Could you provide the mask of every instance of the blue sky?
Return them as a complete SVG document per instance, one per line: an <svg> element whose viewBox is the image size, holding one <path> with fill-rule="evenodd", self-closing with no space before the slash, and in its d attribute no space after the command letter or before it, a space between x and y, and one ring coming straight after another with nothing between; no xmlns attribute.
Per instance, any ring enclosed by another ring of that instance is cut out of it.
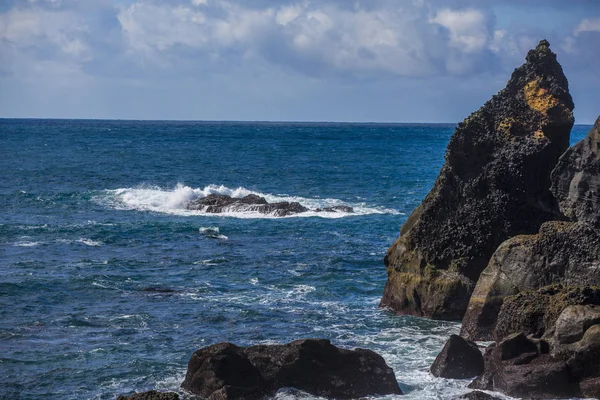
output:
<svg viewBox="0 0 600 400"><path fill-rule="evenodd" d="M320 0L0 0L0 117L232 120L418 122L459 122L504 86L514 68L523 63L526 52L544 38L549 40L568 77L575 104L576 123L592 123L600 112L600 1L596 0Z"/></svg>

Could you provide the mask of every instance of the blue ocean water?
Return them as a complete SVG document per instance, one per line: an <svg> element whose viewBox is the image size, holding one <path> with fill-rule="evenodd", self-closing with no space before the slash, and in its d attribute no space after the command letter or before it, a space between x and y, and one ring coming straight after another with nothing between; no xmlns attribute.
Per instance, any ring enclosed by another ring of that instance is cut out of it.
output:
<svg viewBox="0 0 600 400"><path fill-rule="evenodd" d="M467 382L436 379L427 374L429 366L449 335L459 331L459 324L396 316L377 308L386 279L382 258L408 215L428 193L440 168L454 125L240 123L47 120L0 120L0 325L0 399L114 399L117 394L153 389L177 391L192 351L225 340L241 345L287 342L298 338L325 337L344 347L366 347L379 352L394 369L407 399L445 399L464 391ZM351 205L356 213L314 213L284 218L241 213L210 215L185 210L187 201L213 192L240 196L255 192L272 201L291 199L311 208L335 205ZM582 139L590 126L575 126L571 142ZM277 399L310 398L284 391L276 395Z"/></svg>

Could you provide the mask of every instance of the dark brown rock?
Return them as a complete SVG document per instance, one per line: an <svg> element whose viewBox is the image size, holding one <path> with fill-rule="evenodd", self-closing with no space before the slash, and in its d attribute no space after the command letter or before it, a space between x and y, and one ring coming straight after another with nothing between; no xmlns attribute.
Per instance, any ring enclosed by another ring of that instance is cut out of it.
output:
<svg viewBox="0 0 600 400"><path fill-rule="evenodd" d="M580 286L567 287L559 284L550 286L534 291L528 291L506 298L498 316L498 320L493 335L495 339L499 340L511 334L522 332L535 337L552 335L557 319L566 308L573 305L600 305L600 287Z"/></svg>
<svg viewBox="0 0 600 400"><path fill-rule="evenodd" d="M573 120L573 104L563 72L546 41L542 41L536 49L529 52L526 63L514 71L506 87L456 128L448 146L445 163L432 189L421 205L414 210L400 231L400 238L390 247L385 258L388 279L380 305L399 313L442 319L462 319L476 282L496 248L505 240L518 234L535 233L543 222L559 218L558 206L549 190L551 172L561 154L567 149Z"/></svg>
<svg viewBox="0 0 600 400"><path fill-rule="evenodd" d="M192 393L210 400L225 399L255 399L264 396L268 391L267 383L258 369L248 359L243 349L230 343L221 343L200 349L194 353L188 363L188 367L185 379L182 384L182 388Z"/></svg>
<svg viewBox="0 0 600 400"><path fill-rule="evenodd" d="M226 343L206 347L195 352L188 365L188 370L182 387L190 392L212 400L223 399L256 399L275 393L278 389L288 387L299 389L317 396L332 398L356 398L373 395L402 394L392 369L388 367L382 357L371 351L363 349L347 350L335 347L328 340L320 339L296 340L286 345L261 345L242 348Z"/></svg>
<svg viewBox="0 0 600 400"><path fill-rule="evenodd" d="M472 378L479 375L483 372L484 366L483 355L474 342L468 341L457 335L452 335L440 353L436 358L430 370L433 376L454 379L465 379Z"/></svg>
<svg viewBox="0 0 600 400"><path fill-rule="evenodd" d="M501 244L492 257L488 266L481 274L471 298L463 322L461 335L472 340L488 340L492 338L500 310L506 298L525 291L536 290L555 283L563 283L571 285L600 285L600 276L597 272L600 265L600 231L587 223L575 222L554 222L544 223L536 235L523 235L512 238ZM545 301L543 297L538 303L531 301L527 312L531 327L519 327L511 332L525 332L538 335L533 324L544 330L553 324L543 324L538 317L545 315ZM515 321L528 322L514 313ZM563 305L581 304L583 303L563 303ZM553 316L557 318L562 310Z"/></svg>
<svg viewBox="0 0 600 400"><path fill-rule="evenodd" d="M513 397L543 399L576 397L579 390L578 386L571 376L567 364L563 361L552 358L550 354L539 354L536 350L536 345L532 340L527 344L528 339L522 335L515 335L500 343L492 346L486 351L485 360L485 372L471 383L470 388L497 391Z"/></svg>
<svg viewBox="0 0 600 400"><path fill-rule="evenodd" d="M574 343L582 339L586 331L592 326L600 323L600 307L589 305L577 305L571 306L564 309L558 318L555 324L553 340L555 345L561 345Z"/></svg>
<svg viewBox="0 0 600 400"><path fill-rule="evenodd" d="M458 400L501 400L501 398L497 397L481 391L472 391L455 399Z"/></svg>
<svg viewBox="0 0 600 400"><path fill-rule="evenodd" d="M208 196L196 199L188 203L187 208L191 210L199 210L208 213L241 212L256 212L280 217L298 214L310 210L297 202L286 202L268 203L266 199L257 195L251 194L241 198L234 198L230 196L217 194L210 194Z"/></svg>
<svg viewBox="0 0 600 400"><path fill-rule="evenodd" d="M600 223L600 116L594 126L585 139L568 149L560 159L552 174L552 191L559 202L561 211L572 220L590 223L597 225Z"/></svg>
<svg viewBox="0 0 600 400"><path fill-rule="evenodd" d="M129 396L121 395L117 397L117 400L179 400L179 396L177 393L169 392L160 392L154 390L146 392L140 393L136 393Z"/></svg>

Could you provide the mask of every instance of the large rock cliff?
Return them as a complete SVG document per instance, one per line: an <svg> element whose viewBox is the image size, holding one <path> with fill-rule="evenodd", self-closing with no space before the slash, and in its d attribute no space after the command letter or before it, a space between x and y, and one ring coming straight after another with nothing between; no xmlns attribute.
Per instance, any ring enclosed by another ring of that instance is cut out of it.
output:
<svg viewBox="0 0 600 400"><path fill-rule="evenodd" d="M485 340L493 338L495 329L502 332L506 327L495 327L506 297L528 290L535 290L551 284L560 283L566 285L600 285L600 193L600 117L585 139L566 151L559 161L551 176L552 182L552 190L559 202L560 209L570 221L556 221L545 223L537 234L518 236L507 240L496 250L488 266L482 273L469 303L468 309L463 321L462 335L473 340Z"/></svg>
<svg viewBox="0 0 600 400"><path fill-rule="evenodd" d="M572 111L574 106L568 90L567 80L548 43L545 39L527 55L525 64L514 71L506 87L481 108L459 124L448 145L445 162L433 188L419 207L415 209L401 229L400 236L388 251L384 261L389 275L380 306L390 308L398 313L442 319L460 319L463 315L476 282L496 248L505 240L516 235L536 232L543 222L559 218L558 206L550 191L550 174L560 156L568 148L570 131L574 121Z"/></svg>

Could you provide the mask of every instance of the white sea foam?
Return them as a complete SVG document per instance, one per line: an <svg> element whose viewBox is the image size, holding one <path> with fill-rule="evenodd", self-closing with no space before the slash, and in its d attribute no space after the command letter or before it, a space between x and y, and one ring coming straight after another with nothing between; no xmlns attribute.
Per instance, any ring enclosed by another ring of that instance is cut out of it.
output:
<svg viewBox="0 0 600 400"><path fill-rule="evenodd" d="M401 214L396 210L370 206L363 202L354 203L330 198L307 198L282 194L277 195L257 192L241 187L234 189L221 185L209 185L203 188L193 188L178 183L174 189L166 189L155 186L143 186L131 188L123 188L112 190L106 190L93 198L97 202L120 210L131 210L148 211L188 216L200 215L205 216L221 216L241 218L279 218L302 217L339 218L347 216L375 214ZM249 210L237 211L233 209L229 212L215 214L197 210L188 210L187 205L193 200L205 197L211 194L227 195L236 198L241 198L251 194L263 197L270 203L283 202L297 202L311 210L340 206L349 206L354 209L354 213L339 211L322 212L310 211L285 217L280 217L273 215L267 215L254 211Z"/></svg>
<svg viewBox="0 0 600 400"><path fill-rule="evenodd" d="M24 241L20 241L22 242L18 242L14 243L14 246L21 247L34 247L39 245L43 243L42 242Z"/></svg>
<svg viewBox="0 0 600 400"><path fill-rule="evenodd" d="M228 240L228 237L222 234L220 234L220 230L219 227L201 227L200 229L199 227L199 232L209 238L225 240Z"/></svg>
<svg viewBox="0 0 600 400"><path fill-rule="evenodd" d="M101 246L103 243L99 241L95 241L90 239L84 238L80 238L82 239L78 239L76 242L84 244L88 246L95 247Z"/></svg>

